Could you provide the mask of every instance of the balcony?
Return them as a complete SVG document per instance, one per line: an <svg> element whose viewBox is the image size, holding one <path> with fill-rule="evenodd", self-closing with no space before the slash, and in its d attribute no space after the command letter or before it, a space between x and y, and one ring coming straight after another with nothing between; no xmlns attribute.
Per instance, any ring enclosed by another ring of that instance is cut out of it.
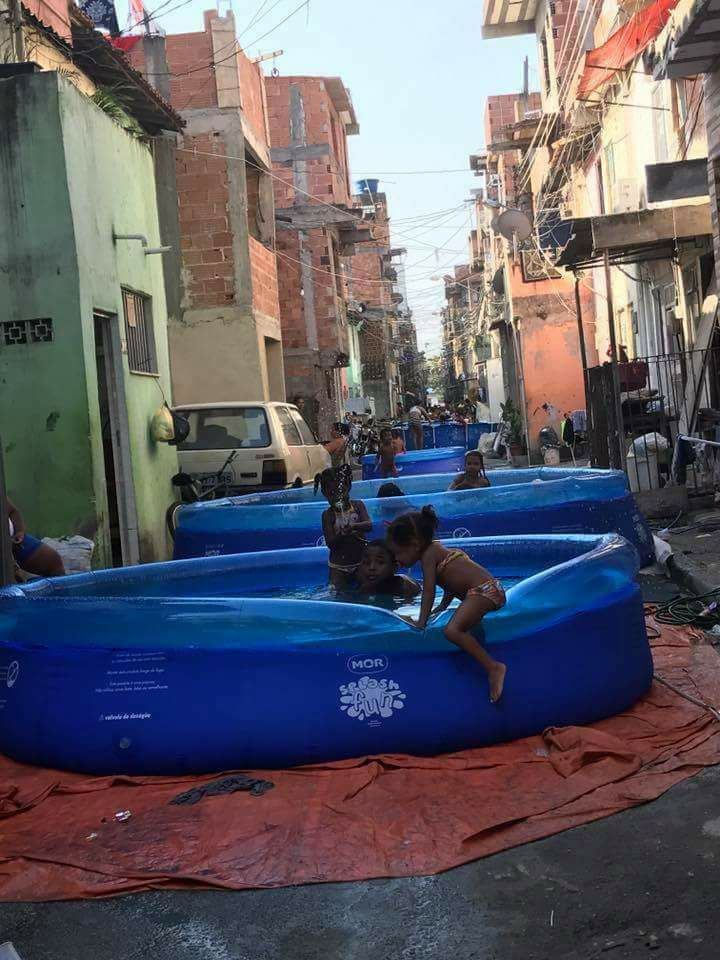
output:
<svg viewBox="0 0 720 960"><path fill-rule="evenodd" d="M483 39L490 39L536 33L535 21L538 4L537 0L519 0L519 2L507 2L507 0L484 0L482 35Z"/></svg>

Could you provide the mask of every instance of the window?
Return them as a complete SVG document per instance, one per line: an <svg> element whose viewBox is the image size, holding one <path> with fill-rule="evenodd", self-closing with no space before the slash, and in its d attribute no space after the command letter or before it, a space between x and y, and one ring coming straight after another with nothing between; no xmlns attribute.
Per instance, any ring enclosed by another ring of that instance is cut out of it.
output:
<svg viewBox="0 0 720 960"><path fill-rule="evenodd" d="M178 445L179 450L224 450L258 448L270 446L270 433L265 410L260 407L243 408L179 410L187 417L190 427L188 436L184 442Z"/></svg>
<svg viewBox="0 0 720 960"><path fill-rule="evenodd" d="M291 410L289 411L302 439L303 444L308 445L316 445L318 441L316 436L302 417L297 411Z"/></svg>
<svg viewBox="0 0 720 960"><path fill-rule="evenodd" d="M151 308L151 299L145 295L123 288L122 292L127 348L128 363L131 372L158 375L158 369Z"/></svg>
<svg viewBox="0 0 720 960"><path fill-rule="evenodd" d="M301 446L302 442L300 436L287 408L283 407L275 407L276 411L285 439L289 446Z"/></svg>

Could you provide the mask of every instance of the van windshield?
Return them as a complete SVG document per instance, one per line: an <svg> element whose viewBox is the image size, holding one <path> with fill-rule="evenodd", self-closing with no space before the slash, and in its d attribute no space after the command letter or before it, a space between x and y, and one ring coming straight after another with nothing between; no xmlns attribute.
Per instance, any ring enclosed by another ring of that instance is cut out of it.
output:
<svg viewBox="0 0 720 960"><path fill-rule="evenodd" d="M190 427L188 436L184 442L177 445L179 450L230 450L240 448L261 448L270 446L270 432L265 410L261 407L245 407L233 409L225 409L179 410L188 419Z"/></svg>

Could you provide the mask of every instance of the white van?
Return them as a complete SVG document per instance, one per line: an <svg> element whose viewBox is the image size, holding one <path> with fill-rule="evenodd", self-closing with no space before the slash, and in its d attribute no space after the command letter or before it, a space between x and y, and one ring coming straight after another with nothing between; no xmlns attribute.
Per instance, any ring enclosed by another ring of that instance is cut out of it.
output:
<svg viewBox="0 0 720 960"><path fill-rule="evenodd" d="M215 485L218 473L232 451L238 452L222 480L230 487L229 493L246 493L256 489L276 489L291 486L299 480L304 484L312 481L315 475L331 465L330 456L294 405L280 402L228 402L178 406L174 409L188 419L190 427L186 440L178 444L180 470L189 474L201 485Z"/></svg>

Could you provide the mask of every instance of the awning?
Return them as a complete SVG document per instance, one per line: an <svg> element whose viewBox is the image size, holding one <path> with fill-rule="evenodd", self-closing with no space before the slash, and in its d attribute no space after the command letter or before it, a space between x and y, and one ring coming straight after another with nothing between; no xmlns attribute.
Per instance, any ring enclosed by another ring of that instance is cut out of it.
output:
<svg viewBox="0 0 720 960"><path fill-rule="evenodd" d="M709 202L668 208L646 210L588 218L581 218L570 221L570 238L555 265L577 270L600 265L607 250L611 264L625 264L675 258L679 244L694 241L701 237L713 235Z"/></svg>
<svg viewBox="0 0 720 960"><path fill-rule="evenodd" d="M667 37L660 38L651 60L656 78L693 77L713 70L720 55L720 0L680 0L673 16L674 28L669 28Z"/></svg>
<svg viewBox="0 0 720 960"><path fill-rule="evenodd" d="M666 24L678 0L653 0L655 1L636 14L601 46L587 53L585 57L585 64L576 96L578 100L587 100L590 94L604 83L610 81L618 71L624 68L653 41Z"/></svg>

